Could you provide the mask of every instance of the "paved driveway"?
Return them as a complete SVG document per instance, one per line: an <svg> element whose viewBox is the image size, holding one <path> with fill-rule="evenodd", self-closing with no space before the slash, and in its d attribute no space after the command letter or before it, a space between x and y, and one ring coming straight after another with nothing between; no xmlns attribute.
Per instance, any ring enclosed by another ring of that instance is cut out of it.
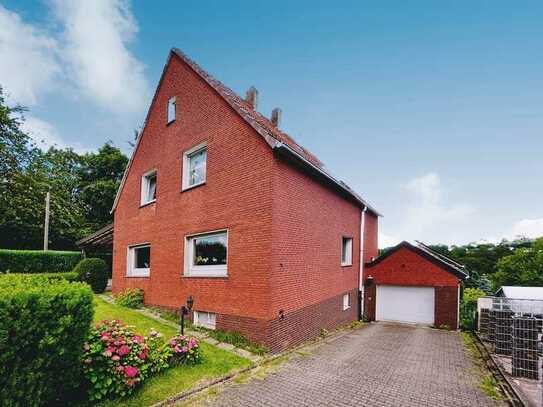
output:
<svg viewBox="0 0 543 407"><path fill-rule="evenodd" d="M217 406L415 406L490 406L497 405L477 388L478 378L473 365L466 354L460 334L430 329L379 323L354 331L315 348L307 355L294 357L283 365L278 371L269 375L263 380L252 380L247 383L238 385L227 385L210 404Z"/></svg>

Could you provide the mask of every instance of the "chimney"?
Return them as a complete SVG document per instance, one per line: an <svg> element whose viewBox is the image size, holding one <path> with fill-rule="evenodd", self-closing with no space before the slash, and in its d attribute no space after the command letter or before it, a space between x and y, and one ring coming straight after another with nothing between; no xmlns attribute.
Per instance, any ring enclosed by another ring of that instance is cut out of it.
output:
<svg viewBox="0 0 543 407"><path fill-rule="evenodd" d="M253 86L252 86L247 90L246 95L246 101L250 104L254 111L257 109L258 97L258 93L257 89Z"/></svg>
<svg viewBox="0 0 543 407"><path fill-rule="evenodd" d="M271 117L271 122L275 127L279 127L281 123L281 120L282 112L280 108L275 108L272 110Z"/></svg>

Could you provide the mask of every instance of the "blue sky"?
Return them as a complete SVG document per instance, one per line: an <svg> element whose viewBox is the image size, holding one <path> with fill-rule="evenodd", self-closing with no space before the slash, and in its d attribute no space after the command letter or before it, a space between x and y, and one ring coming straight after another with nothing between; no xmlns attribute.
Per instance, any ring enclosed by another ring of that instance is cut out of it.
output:
<svg viewBox="0 0 543 407"><path fill-rule="evenodd" d="M242 95L251 84L259 88L259 110L267 115L276 106L283 108L283 129L319 157L333 174L347 182L382 212L380 246L406 239L418 239L431 243L465 243L473 241L543 235L543 91L543 58L541 51L543 36L543 3L498 1L404 2L298 2L188 2L127 2L115 0L79 1L57 0L41 1L0 1L0 82L12 101L29 106L27 129L38 139L83 151L95 149L109 139L129 154L133 130L141 125L170 48L179 47L220 80Z"/></svg>

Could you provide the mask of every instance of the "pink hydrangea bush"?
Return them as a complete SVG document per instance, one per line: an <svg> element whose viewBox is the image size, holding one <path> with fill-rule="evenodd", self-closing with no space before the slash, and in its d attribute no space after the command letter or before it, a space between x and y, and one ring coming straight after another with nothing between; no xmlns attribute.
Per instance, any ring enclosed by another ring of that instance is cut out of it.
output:
<svg viewBox="0 0 543 407"><path fill-rule="evenodd" d="M172 355L171 347L164 343L160 335L153 329L147 337L135 334L130 327L117 320L103 321L91 330L88 340L85 344L83 362L84 372L89 384L88 392L91 402L113 397L122 397L129 394L148 377L168 367L168 362Z"/></svg>
<svg viewBox="0 0 543 407"><path fill-rule="evenodd" d="M189 338L183 335L176 335L170 339L169 344L172 354L171 365L188 364L198 364L201 360L201 355L199 343L197 339L193 337Z"/></svg>

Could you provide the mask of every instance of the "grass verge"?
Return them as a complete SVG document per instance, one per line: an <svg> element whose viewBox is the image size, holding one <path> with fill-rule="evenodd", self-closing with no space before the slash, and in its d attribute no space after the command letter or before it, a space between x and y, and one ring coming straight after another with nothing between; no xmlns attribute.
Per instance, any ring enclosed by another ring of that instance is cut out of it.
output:
<svg viewBox="0 0 543 407"><path fill-rule="evenodd" d="M203 363L193 366L180 366L170 368L161 374L145 381L141 388L130 397L119 400L107 401L100 405L109 407L126 406L132 407L148 406L190 389L201 382L211 380L237 370L250 366L251 362L234 354L215 347L201 341L201 349L203 353ZM105 319L118 319L129 325L134 325L137 332L146 336L152 327L168 338L178 333L176 328L163 324L136 311L114 304L109 303L95 296L95 314L94 319L96 323Z"/></svg>
<svg viewBox="0 0 543 407"><path fill-rule="evenodd" d="M492 373L487 370L483 357L475 344L475 339L471 333L467 332L462 332L462 337L464 344L471 359L473 360L477 367L479 379L478 386L486 395L495 400L500 401L505 400L498 382Z"/></svg>

